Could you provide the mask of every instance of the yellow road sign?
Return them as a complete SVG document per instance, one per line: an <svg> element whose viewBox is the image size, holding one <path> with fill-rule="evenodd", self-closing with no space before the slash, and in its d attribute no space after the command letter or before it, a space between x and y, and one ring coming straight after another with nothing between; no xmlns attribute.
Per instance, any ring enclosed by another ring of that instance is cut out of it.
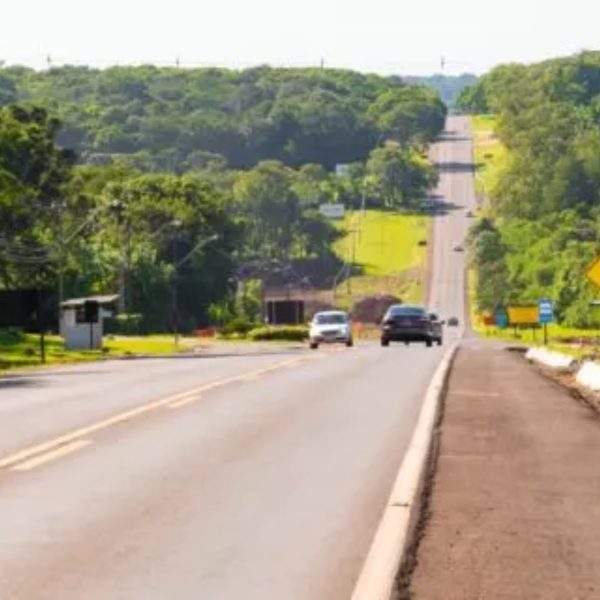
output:
<svg viewBox="0 0 600 600"><path fill-rule="evenodd" d="M598 256L586 271L586 275L589 280L598 287L600 288L600 256Z"/></svg>
<svg viewBox="0 0 600 600"><path fill-rule="evenodd" d="M535 324L539 323L539 308L537 305L533 306L508 307L507 311L510 325L516 325Z"/></svg>

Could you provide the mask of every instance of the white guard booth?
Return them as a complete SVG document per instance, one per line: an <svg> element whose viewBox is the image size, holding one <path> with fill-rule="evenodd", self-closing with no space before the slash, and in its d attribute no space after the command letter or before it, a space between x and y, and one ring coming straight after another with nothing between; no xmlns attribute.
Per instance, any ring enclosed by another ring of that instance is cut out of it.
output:
<svg viewBox="0 0 600 600"><path fill-rule="evenodd" d="M112 312L106 309L118 299L118 295L106 295L104 296L92 296L84 298L78 298L67 300L61 303L60 334L65 340L66 350L80 350L101 349L103 342L103 319L112 316Z"/></svg>

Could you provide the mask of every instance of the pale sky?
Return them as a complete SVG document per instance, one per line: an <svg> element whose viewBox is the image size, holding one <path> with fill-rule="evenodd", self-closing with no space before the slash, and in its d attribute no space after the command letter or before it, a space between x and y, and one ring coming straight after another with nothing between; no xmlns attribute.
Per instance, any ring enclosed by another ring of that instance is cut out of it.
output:
<svg viewBox="0 0 600 600"><path fill-rule="evenodd" d="M0 0L0 61L43 68L48 54L54 64L85 64L102 67L112 64L174 64L178 56L182 66L223 66L237 68L263 64L282 66L318 65L322 57L327 66L390 74L428 74L439 72L441 56L446 58L446 73L483 72L497 64L507 62L530 62L600 47L600 2L596 0L409 0L99 0Z"/></svg>

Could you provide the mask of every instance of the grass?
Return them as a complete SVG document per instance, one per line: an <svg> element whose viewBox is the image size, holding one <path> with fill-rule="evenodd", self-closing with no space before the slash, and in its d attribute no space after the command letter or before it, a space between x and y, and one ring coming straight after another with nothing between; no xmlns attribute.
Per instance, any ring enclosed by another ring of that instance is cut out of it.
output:
<svg viewBox="0 0 600 600"><path fill-rule="evenodd" d="M495 132L497 125L497 119L495 115L477 115L471 117L471 125L473 129L474 137L474 159L477 166L476 189L478 195L483 195L487 196L495 186L507 156L507 152L500 140L496 137Z"/></svg>
<svg viewBox="0 0 600 600"><path fill-rule="evenodd" d="M160 335L140 337L105 337L103 350L93 351L69 351L65 349L63 339L57 336L46 336L45 340L46 358L46 365L56 365L95 361L105 358L132 355L158 355L174 353L186 348L193 340L182 340L180 346L176 348L172 336ZM0 331L0 370L9 370L41 365L41 353L39 335L35 334L13 334L9 331Z"/></svg>
<svg viewBox="0 0 600 600"><path fill-rule="evenodd" d="M548 324L548 348L581 359L597 356L600 352L600 331L596 330L570 328L555 324ZM543 328L517 330L516 336L513 328L500 329L494 326L484 326L476 319L473 323L473 330L483 337L522 343L534 346L541 346L543 342Z"/></svg>
<svg viewBox="0 0 600 600"><path fill-rule="evenodd" d="M383 211L367 210L362 220L359 212L349 212L340 226L346 231L346 236L337 243L336 252L345 261L351 260L354 254L354 264L361 272L353 276L339 286L338 291L342 304L351 304L354 299L368 295L380 293L391 293L399 296L406 302L419 302L423 301L427 246L418 244L428 241L430 218L425 216L409 215Z"/></svg>

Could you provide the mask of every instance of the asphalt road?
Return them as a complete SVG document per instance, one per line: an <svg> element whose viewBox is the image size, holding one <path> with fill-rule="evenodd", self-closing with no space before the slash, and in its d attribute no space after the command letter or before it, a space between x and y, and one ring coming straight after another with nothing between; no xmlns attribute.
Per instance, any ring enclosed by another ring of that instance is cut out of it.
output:
<svg viewBox="0 0 600 600"><path fill-rule="evenodd" d="M0 381L0 598L21 600L206 599L348 599L413 429L427 384L445 349L416 345L385 348L366 343L353 349L277 350L246 355L112 362L61 369ZM444 317L464 318L464 255L451 249L463 241L468 223L464 207L473 207L472 174L466 169L472 158L464 120L451 117L446 137L431 152L443 171L437 195L448 205L446 213L435 218L431 304ZM448 329L446 346L460 331Z"/></svg>

